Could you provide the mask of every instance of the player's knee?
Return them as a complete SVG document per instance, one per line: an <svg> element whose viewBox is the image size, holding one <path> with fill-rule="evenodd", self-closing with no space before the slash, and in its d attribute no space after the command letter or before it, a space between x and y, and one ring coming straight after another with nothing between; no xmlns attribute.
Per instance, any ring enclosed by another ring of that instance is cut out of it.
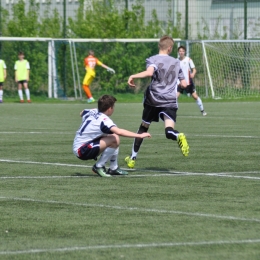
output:
<svg viewBox="0 0 260 260"><path fill-rule="evenodd" d="M110 145L108 146L115 148L117 148L120 144L120 137L118 135L114 134L110 135Z"/></svg>
<svg viewBox="0 0 260 260"><path fill-rule="evenodd" d="M165 135L167 139L177 140L178 131L173 129L172 127L166 127L165 130Z"/></svg>
<svg viewBox="0 0 260 260"><path fill-rule="evenodd" d="M115 143L118 147L120 143L120 137L118 135L114 135L115 139Z"/></svg>

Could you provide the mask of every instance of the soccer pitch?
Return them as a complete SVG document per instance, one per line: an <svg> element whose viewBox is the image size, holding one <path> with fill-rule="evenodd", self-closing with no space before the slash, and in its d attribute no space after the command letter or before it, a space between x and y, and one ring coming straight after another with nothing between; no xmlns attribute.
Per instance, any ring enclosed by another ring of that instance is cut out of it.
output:
<svg viewBox="0 0 260 260"><path fill-rule="evenodd" d="M136 169L124 177L101 178L90 171L94 161L81 161L72 154L72 145L74 135L81 122L79 113L83 108L96 106L72 103L64 104L27 104L5 103L0 106L0 186L0 259L174 259L260 259L260 130L260 102L213 102L204 104L208 117L202 117L195 103L180 103L178 114L176 129L186 134L190 147L190 156L183 157L177 143L166 139L162 122L152 124L150 130L152 139L145 139L136 163ZM136 131L141 123L142 104L130 104L116 103L116 108L112 118L118 127ZM130 153L133 139L121 138L119 157L119 166L124 167L124 158Z"/></svg>

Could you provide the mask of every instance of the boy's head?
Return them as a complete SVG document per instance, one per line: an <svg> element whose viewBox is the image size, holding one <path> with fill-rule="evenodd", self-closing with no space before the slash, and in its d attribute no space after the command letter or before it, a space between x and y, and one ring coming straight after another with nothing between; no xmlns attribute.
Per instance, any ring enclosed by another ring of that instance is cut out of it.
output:
<svg viewBox="0 0 260 260"><path fill-rule="evenodd" d="M89 50L89 53L87 54L94 56L94 51L93 50Z"/></svg>
<svg viewBox="0 0 260 260"><path fill-rule="evenodd" d="M21 51L19 51L18 56L19 59L23 59L24 57L24 53Z"/></svg>
<svg viewBox="0 0 260 260"><path fill-rule="evenodd" d="M185 46L179 46L178 49L178 53L181 58L183 58L184 57L186 53L186 49Z"/></svg>
<svg viewBox="0 0 260 260"><path fill-rule="evenodd" d="M104 95L100 97L98 101L98 111L102 113L106 112L108 110L111 108L111 113L109 114L110 116L113 112L114 105L117 100L116 98L110 95Z"/></svg>
<svg viewBox="0 0 260 260"><path fill-rule="evenodd" d="M172 37L166 35L160 38L158 46L159 50L159 51L164 52L168 54L170 54L172 50L174 43L174 39L173 41Z"/></svg>

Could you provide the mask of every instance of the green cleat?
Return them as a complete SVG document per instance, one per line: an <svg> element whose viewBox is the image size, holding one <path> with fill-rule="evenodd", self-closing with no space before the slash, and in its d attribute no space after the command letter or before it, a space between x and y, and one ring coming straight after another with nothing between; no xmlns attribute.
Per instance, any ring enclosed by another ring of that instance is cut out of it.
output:
<svg viewBox="0 0 260 260"><path fill-rule="evenodd" d="M96 102L95 101L95 100L92 96L92 98L87 99L87 102L88 104Z"/></svg>
<svg viewBox="0 0 260 260"><path fill-rule="evenodd" d="M97 174L101 177L111 177L111 175L107 174L104 168L105 167L97 167L95 164L92 168L92 171Z"/></svg>
<svg viewBox="0 0 260 260"><path fill-rule="evenodd" d="M112 175L128 175L128 172L123 170L118 167L116 170L111 170L110 168L108 169L107 174Z"/></svg>
<svg viewBox="0 0 260 260"><path fill-rule="evenodd" d="M179 133L177 140L179 146L183 155L186 156L188 156L189 152L189 146L186 139L185 135L183 133Z"/></svg>
<svg viewBox="0 0 260 260"><path fill-rule="evenodd" d="M129 157L128 155L125 159L125 161L128 167L130 168L134 168L135 164L135 159L131 159L130 155Z"/></svg>

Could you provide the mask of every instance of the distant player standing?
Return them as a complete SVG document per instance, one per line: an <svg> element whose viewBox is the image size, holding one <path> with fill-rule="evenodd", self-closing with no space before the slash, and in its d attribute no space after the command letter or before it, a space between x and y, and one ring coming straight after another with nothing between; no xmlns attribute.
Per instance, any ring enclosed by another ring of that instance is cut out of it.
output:
<svg viewBox="0 0 260 260"><path fill-rule="evenodd" d="M74 139L73 148L73 152L79 159L84 160L97 159L98 155L102 153L99 159L93 167L92 170L100 176L103 177L109 177L112 175L127 175L128 173L118 167L118 161L117 163L120 141L119 136L144 138L147 137L151 137L149 133L136 134L127 130L118 128L115 124L109 117L113 114L116 100L113 96L107 95L102 95L98 101L98 109L89 109L83 110L80 114L82 118L82 123L78 130ZM105 165L107 161L110 161L110 168L106 171Z"/></svg>
<svg viewBox="0 0 260 260"><path fill-rule="evenodd" d="M146 59L146 70L142 72L132 75L128 78L128 83L130 87L135 87L134 79L139 78L151 77L151 82L145 93L144 102L144 106L141 124L138 131L139 134L147 132L150 125L153 121L158 122L160 117L164 121L166 138L175 141L177 141L183 155L188 157L189 151L189 147L185 135L179 132L174 128L176 120L178 107L177 100L177 80L179 79L184 89L187 85L180 67L180 61L168 55L172 52L172 50L174 43L173 39L168 36L163 36L159 42L159 54L158 54ZM129 168L134 168L138 152L142 143L143 139L139 138L135 138L132 149L131 156L126 156L125 161Z"/></svg>
<svg viewBox="0 0 260 260"><path fill-rule="evenodd" d="M30 92L28 86L29 77L30 71L30 67L29 62L25 59L24 58L24 54L23 52L19 52L18 56L19 60L16 61L15 64L14 68L15 72L15 80L18 84L18 93L20 100L21 103L24 103L22 88L23 86L25 91L25 92L28 104L29 103L31 103L30 96Z"/></svg>
<svg viewBox="0 0 260 260"><path fill-rule="evenodd" d="M83 89L88 99L87 100L88 103L92 103L95 101L93 97L89 87L96 75L95 68L96 64L97 65L101 66L106 69L110 72L114 74L115 72L113 69L104 64L100 61L94 56L94 51L90 50L89 53L89 54L84 60L84 65L86 70L86 74L83 81Z"/></svg>
<svg viewBox="0 0 260 260"><path fill-rule="evenodd" d="M0 103L4 102L3 101L3 84L5 80L7 75L6 70L6 66L5 61L0 59Z"/></svg>
<svg viewBox="0 0 260 260"><path fill-rule="evenodd" d="M195 76L196 72L196 69L194 64L191 58L185 56L186 52L186 48L184 46L180 46L178 49L180 64L182 70L186 81L187 82L187 86L185 89L185 91L193 97L199 107L200 110L203 116L206 116L207 114L204 110L203 104L202 101L198 95L196 91L195 86L193 80ZM178 93L177 97L179 97L180 94L183 94L184 89L183 89L180 84L178 87Z"/></svg>

